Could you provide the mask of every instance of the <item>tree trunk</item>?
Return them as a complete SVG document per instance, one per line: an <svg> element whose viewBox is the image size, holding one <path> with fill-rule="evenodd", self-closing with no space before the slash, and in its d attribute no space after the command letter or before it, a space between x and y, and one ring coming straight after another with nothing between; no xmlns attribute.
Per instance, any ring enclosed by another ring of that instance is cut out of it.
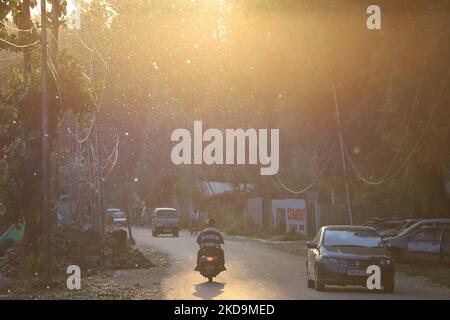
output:
<svg viewBox="0 0 450 320"><path fill-rule="evenodd" d="M135 241L132 234L131 225L129 208L128 203L128 199L126 189L125 182L122 182L122 188L123 204L126 217L126 220L128 231L130 243L133 245L135 244Z"/></svg>

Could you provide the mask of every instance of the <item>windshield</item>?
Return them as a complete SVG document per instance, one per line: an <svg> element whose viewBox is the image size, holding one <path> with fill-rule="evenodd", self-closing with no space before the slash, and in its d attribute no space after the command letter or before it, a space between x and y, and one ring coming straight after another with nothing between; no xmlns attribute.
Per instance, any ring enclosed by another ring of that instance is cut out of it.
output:
<svg viewBox="0 0 450 320"><path fill-rule="evenodd" d="M156 213L156 217L159 218L178 218L178 213L174 210L158 210Z"/></svg>
<svg viewBox="0 0 450 320"><path fill-rule="evenodd" d="M324 236L323 246L350 246L373 247L383 247L382 241L378 234L374 231L368 230L326 230Z"/></svg>

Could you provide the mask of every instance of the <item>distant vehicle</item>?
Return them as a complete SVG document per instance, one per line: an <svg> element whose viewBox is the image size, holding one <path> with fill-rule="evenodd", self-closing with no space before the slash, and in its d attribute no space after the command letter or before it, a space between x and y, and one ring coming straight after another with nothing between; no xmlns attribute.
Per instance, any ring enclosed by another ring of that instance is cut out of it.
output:
<svg viewBox="0 0 450 320"><path fill-rule="evenodd" d="M112 216L114 213L118 212L122 212L122 210L117 208L108 208L107 210L107 214Z"/></svg>
<svg viewBox="0 0 450 320"><path fill-rule="evenodd" d="M180 221L180 214L173 208L155 208L153 216L153 222L152 235L155 237L161 234L171 234L175 237L179 237Z"/></svg>
<svg viewBox="0 0 450 320"><path fill-rule="evenodd" d="M408 238L407 250L402 253L403 260L412 261L450 261L450 227L442 226L444 227L424 227L412 233Z"/></svg>
<svg viewBox="0 0 450 320"><path fill-rule="evenodd" d="M113 224L117 226L126 226L127 221L126 216L124 212L118 211L120 212L116 212L112 213L113 219Z"/></svg>
<svg viewBox="0 0 450 320"><path fill-rule="evenodd" d="M366 286L366 282L368 277L367 270L368 266L373 265L379 266L381 270L381 284L385 292L393 292L395 285L395 265L389 251L376 231L372 227L356 226L324 226L319 231L314 241L307 243L307 256L306 260L307 278L307 284L309 288L314 288L319 291L324 290L327 285L338 285L342 286L353 285Z"/></svg>

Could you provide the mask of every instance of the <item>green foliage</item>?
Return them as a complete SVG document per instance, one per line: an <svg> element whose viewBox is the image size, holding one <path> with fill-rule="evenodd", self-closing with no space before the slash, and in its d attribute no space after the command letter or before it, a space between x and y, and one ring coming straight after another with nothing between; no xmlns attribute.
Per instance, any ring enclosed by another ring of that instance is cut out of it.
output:
<svg viewBox="0 0 450 320"><path fill-rule="evenodd" d="M13 69L11 73L6 76L7 80L1 88L0 95L0 131L1 135L0 182L0 202L5 208L5 220L10 221L16 221L26 215L27 211L33 211L36 215L40 209L40 170L41 122L40 65L39 54L33 55L31 72L26 78L20 69ZM62 50L58 57L58 71L54 78L50 78L49 96L51 135L55 140L57 132L56 128L61 121L65 112L70 110L77 114L82 114L93 110L93 95L90 84L82 75L80 62ZM56 80L61 88L57 89Z"/></svg>

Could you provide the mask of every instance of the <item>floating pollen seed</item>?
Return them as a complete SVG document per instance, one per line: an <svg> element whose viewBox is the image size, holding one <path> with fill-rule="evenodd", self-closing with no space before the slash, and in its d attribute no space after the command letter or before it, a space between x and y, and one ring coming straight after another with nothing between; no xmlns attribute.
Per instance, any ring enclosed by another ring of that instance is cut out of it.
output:
<svg viewBox="0 0 450 320"><path fill-rule="evenodd" d="M191 60L189 59L187 59L186 62L187 64L191 64Z"/></svg>
<svg viewBox="0 0 450 320"><path fill-rule="evenodd" d="M361 148L356 147L353 149L353 153L355 154L359 154L361 150L359 149Z"/></svg>

